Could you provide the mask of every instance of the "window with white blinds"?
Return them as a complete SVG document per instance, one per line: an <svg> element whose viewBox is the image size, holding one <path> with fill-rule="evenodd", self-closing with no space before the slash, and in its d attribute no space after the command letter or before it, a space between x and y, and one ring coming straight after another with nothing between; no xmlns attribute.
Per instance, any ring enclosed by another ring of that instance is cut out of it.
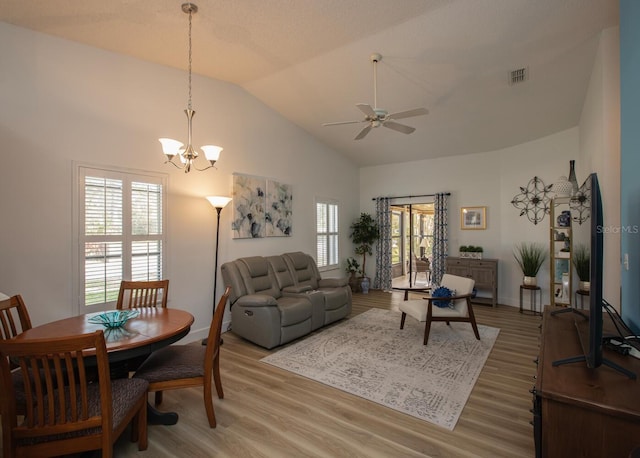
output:
<svg viewBox="0 0 640 458"><path fill-rule="evenodd" d="M163 177L137 175L130 173L83 167L78 168L78 225L79 289L80 305L93 306L110 303L117 300L121 280L159 280L163 278L164 224L164 198L166 183Z"/></svg>
<svg viewBox="0 0 640 458"><path fill-rule="evenodd" d="M338 203L334 201L322 201L318 200L316 204L317 251L317 265L320 270L325 270L337 267L339 262L338 245L339 236L338 231Z"/></svg>

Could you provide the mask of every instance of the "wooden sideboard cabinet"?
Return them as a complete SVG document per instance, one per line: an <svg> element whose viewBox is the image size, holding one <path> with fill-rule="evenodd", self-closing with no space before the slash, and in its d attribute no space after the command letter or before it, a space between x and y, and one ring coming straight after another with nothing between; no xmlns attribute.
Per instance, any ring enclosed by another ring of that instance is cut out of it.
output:
<svg viewBox="0 0 640 458"><path fill-rule="evenodd" d="M446 273L459 276L471 278L475 280L475 286L479 293L472 301L473 303L489 304L494 307L497 305L498 285L498 259L473 259L454 257L450 256L446 258L445 269ZM485 296L488 292L491 296Z"/></svg>
<svg viewBox="0 0 640 458"><path fill-rule="evenodd" d="M599 458L630 458L632 451L640 447L640 380L634 380L605 365L590 370L584 361L554 366L552 362L583 354L576 327L589 326L585 319L572 312L551 315L551 311L563 308L547 306L544 312L542 325L540 351L537 361L537 373L533 393L533 409L534 439L536 447L536 457L549 458L588 457ZM605 348L603 357L640 376L640 361L631 356L624 356ZM605 333L613 329L605 315Z"/></svg>

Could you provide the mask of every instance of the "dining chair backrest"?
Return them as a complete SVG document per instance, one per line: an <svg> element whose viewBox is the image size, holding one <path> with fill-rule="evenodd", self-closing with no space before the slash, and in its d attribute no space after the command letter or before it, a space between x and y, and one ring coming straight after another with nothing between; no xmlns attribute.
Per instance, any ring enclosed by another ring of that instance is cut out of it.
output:
<svg viewBox="0 0 640 458"><path fill-rule="evenodd" d="M114 424L131 419L144 409L144 419L146 424L146 385L138 386L136 391L132 390L130 398L139 400L136 412L127 405L123 406L124 412L114 412L113 400L126 405L126 400L113 396L104 332L99 330L93 333L49 339L0 340L0 402L1 406L4 456L56 456L101 448L103 457L112 455L112 445L118 435L114 431ZM17 416L14 383L8 362L11 358L20 366L26 397L26 414L23 421L17 422ZM143 425L139 421L135 428L137 434ZM146 449L146 426L143 435ZM125 421L119 432L129 423Z"/></svg>
<svg viewBox="0 0 640 458"><path fill-rule="evenodd" d="M169 280L160 280L156 281L122 281L119 292L116 309L127 309L143 307L154 307L158 306L165 307L167 306Z"/></svg>
<svg viewBox="0 0 640 458"><path fill-rule="evenodd" d="M216 428L216 422L212 396L212 380L215 385L217 394L220 399L224 397L219 368L221 333L222 321L227 302L231 292L231 286L227 286L215 309L204 350L201 345L173 345L162 348L152 353L136 371L133 378L141 378L149 382L149 391L156 394L155 400L157 405L162 402L162 391L193 387L203 387L203 398L208 421L211 428Z"/></svg>
<svg viewBox="0 0 640 458"><path fill-rule="evenodd" d="M12 338L24 331L32 328L31 322L25 303L20 295L15 295L7 299L0 301L0 339L7 339Z"/></svg>

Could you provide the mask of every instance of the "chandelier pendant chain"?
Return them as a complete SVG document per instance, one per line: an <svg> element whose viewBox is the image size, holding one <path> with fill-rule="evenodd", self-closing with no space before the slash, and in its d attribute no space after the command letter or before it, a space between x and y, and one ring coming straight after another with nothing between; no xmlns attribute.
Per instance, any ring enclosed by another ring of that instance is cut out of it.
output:
<svg viewBox="0 0 640 458"><path fill-rule="evenodd" d="M188 39L188 110L192 110L192 16L193 10L191 4L190 5L188 10L189 16Z"/></svg>
<svg viewBox="0 0 640 458"><path fill-rule="evenodd" d="M186 145L176 140L169 138L160 138L159 140L162 145L163 151L167 159L165 163L169 163L179 169L183 169L185 173L189 173L192 169L203 171L211 168L215 168L215 164L223 148L215 145L205 145L200 147L204 153L208 165L202 168L197 167L196 161L200 156L192 146L192 119L195 113L192 107L192 20L193 16L198 10L197 5L190 3L184 3L181 8L183 12L189 16L188 29L188 100L187 107L184 111L187 117L188 140Z"/></svg>

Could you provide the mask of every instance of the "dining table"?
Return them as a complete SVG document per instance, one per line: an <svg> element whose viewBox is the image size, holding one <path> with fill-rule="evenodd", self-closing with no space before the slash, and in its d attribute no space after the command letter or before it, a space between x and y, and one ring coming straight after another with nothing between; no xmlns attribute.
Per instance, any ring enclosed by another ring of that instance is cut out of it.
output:
<svg viewBox="0 0 640 458"><path fill-rule="evenodd" d="M37 326L23 332L14 338L17 340L46 339L91 333L102 329L104 333L112 377L127 376L128 369L127 362L149 355L154 351L178 341L188 334L194 321L193 315L186 311L173 308L150 307L135 308L140 313L129 319L121 326L109 328L102 324L95 322L95 317L103 312L94 312L70 317ZM178 418L177 412L160 412L148 403L148 415L149 423L169 425L177 423Z"/></svg>

